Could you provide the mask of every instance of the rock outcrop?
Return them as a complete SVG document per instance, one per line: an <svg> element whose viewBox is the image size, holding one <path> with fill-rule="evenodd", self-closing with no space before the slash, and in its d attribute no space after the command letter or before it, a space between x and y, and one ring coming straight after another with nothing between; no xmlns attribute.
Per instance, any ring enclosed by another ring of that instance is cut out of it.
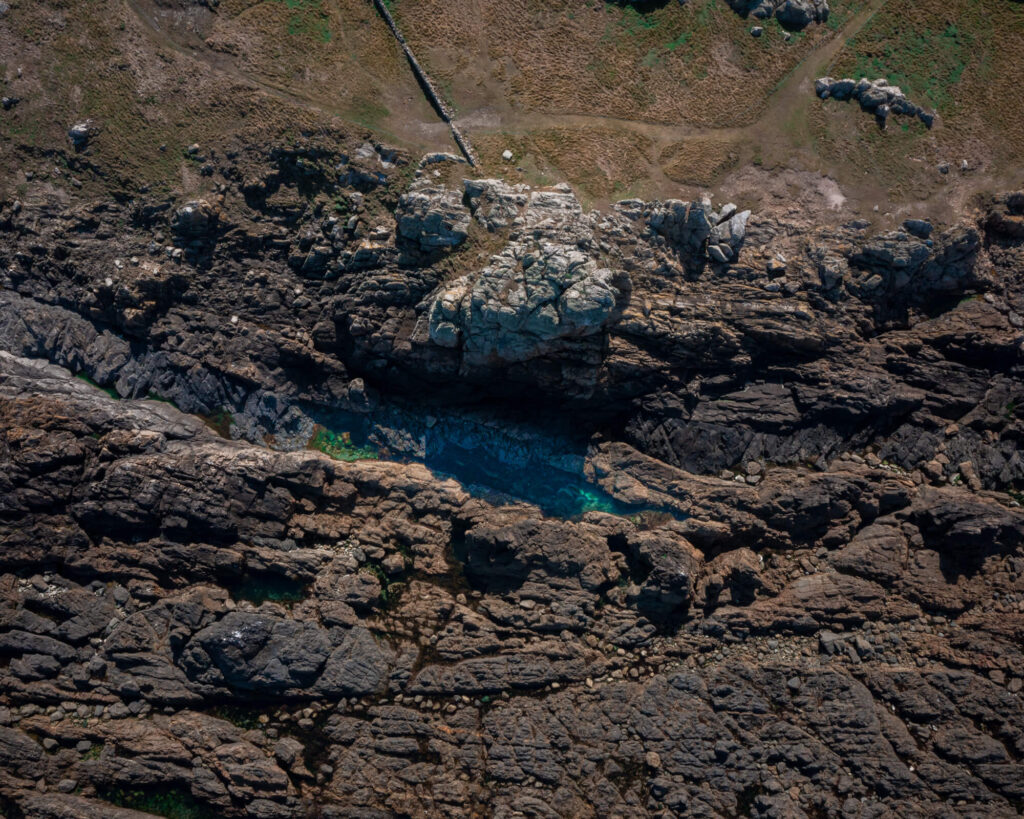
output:
<svg viewBox="0 0 1024 819"><path fill-rule="evenodd" d="M774 16L782 27L791 31L799 31L814 23L825 23L829 16L829 7L826 0L727 0L729 6L738 14L744 17L750 16L762 20L769 19Z"/></svg>
<svg viewBox="0 0 1024 819"><path fill-rule="evenodd" d="M543 356L557 356L564 339L574 344L596 337L619 315L630 291L628 274L599 266L599 250L592 244L588 221L570 190L533 191L506 248L481 271L468 274L441 289L432 299L428 315L430 340L439 346L460 349L464 367L486 366L492 362L519 363ZM492 226L503 217L507 194L488 207L471 194L477 214L487 207L486 219Z"/></svg>
<svg viewBox="0 0 1024 819"><path fill-rule="evenodd" d="M874 114L877 120L883 125L890 114L917 118L930 129L935 121L935 111L930 112L921 106L910 102L900 88L889 83L887 79L882 78L871 81L866 78L834 80L830 77L823 77L815 80L815 92L822 100L831 98L840 101L856 100L863 111Z"/></svg>
<svg viewBox="0 0 1024 819"><path fill-rule="evenodd" d="M306 137L286 145L203 150L217 187L179 200L141 194L130 203L52 198L0 203L0 790L4 810L29 816L132 816L155 810L226 816L467 815L1015 815L1022 800L1024 544L1024 413L1024 197L1002 194L950 225L913 219L879 224L690 202L623 200L605 212L586 212L566 186L533 189L492 179L451 180L468 166L442 158L415 169L404 155L370 143ZM531 479L556 496L561 476L579 481L592 501L559 518L515 495ZM418 463L445 446L464 455L443 477Z"/></svg>
<svg viewBox="0 0 1024 819"><path fill-rule="evenodd" d="M281 453L219 438L203 424L158 401L117 401L59 368L0 353L0 532L2 556L0 791L7 805L33 816L143 816L126 808L206 811L225 816L299 817L319 813L504 814L531 806L551 816L769 812L842 814L883 808L897 813L1012 816L1020 799L1024 664L1018 637L1024 602L1021 510L999 494L922 486L890 467L843 459L824 471L767 466L755 485L689 474L616 443L602 446L591 456L594 472L673 500L689 517L631 519L595 512L573 522L544 518L530 505L492 506L419 466L384 462L342 463L317 453Z"/></svg>

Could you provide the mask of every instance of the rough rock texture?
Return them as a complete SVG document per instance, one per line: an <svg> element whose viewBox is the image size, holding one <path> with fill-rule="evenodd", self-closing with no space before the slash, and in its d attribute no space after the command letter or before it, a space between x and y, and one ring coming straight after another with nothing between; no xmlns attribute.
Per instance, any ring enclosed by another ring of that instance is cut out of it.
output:
<svg viewBox="0 0 1024 819"><path fill-rule="evenodd" d="M0 203L0 778L5 811L30 816L131 816L176 799L220 816L1016 815L1024 800L1023 540L1024 197L1002 194L953 225L815 224L819 216L749 212L702 203L621 201L606 213L586 213L566 187L532 190L493 180L454 180L466 167L442 159L423 166L410 190L407 158L382 146L309 137L288 144L208 152L214 185L201 197L96 202L44 196ZM459 447L497 447L523 473L538 449L554 474L579 475L626 507L562 520L482 492L399 459L345 463L304 448L319 423L337 430L364 425L371 441L409 458L419 457L424 430L451 430L461 421ZM590 445L569 455L553 443L567 428Z"/></svg>
<svg viewBox="0 0 1024 819"><path fill-rule="evenodd" d="M832 98L839 101L856 100L860 105L863 111L874 114L880 123L884 123L890 114L913 117L917 118L929 128L933 125L935 114L908 100L899 86L891 85L885 77L871 81L866 78L855 80L846 78L835 80L830 77L823 77L815 80L815 92L820 99Z"/></svg>
<svg viewBox="0 0 1024 819"><path fill-rule="evenodd" d="M599 267L597 248L592 247L592 230L572 192L566 189L532 192L506 248L482 270L462 277L439 290L429 308L429 338L435 345L461 349L464 366L487 365L492 361L521 362L547 355L558 355L562 339L571 339L573 347L600 334L619 314L631 287L627 273ZM483 216L491 228L500 219L511 197L505 194ZM478 213L486 207L470 185L471 202Z"/></svg>
<svg viewBox="0 0 1024 819"><path fill-rule="evenodd" d="M428 252L455 247L465 241L471 218L468 209L463 205L461 196L455 191L425 187L418 187L402 196L396 214L398 236L418 246L421 251Z"/></svg>
<svg viewBox="0 0 1024 819"><path fill-rule="evenodd" d="M1024 657L1018 640L1024 612L1023 513L999 494L920 486L893 469L845 459L826 471L769 468L757 486L688 474L617 443L594 452L596 473L630 478L645 492L670 496L688 518L625 518L594 512L575 522L544 519L529 505L493 507L418 466L383 462L339 463L317 453L280 453L218 438L201 423L158 401L115 401L61 369L0 354L2 605L1 793L28 816L132 816L102 805L124 791L152 798L174 792L223 816L380 815L802 815L1016 815L1024 780Z"/></svg>
<svg viewBox="0 0 1024 819"><path fill-rule="evenodd" d="M792 31L800 31L812 23L825 23L829 16L829 8L827 0L727 0L728 5L737 13L744 17L752 16L758 19L768 19L774 16L783 27Z"/></svg>

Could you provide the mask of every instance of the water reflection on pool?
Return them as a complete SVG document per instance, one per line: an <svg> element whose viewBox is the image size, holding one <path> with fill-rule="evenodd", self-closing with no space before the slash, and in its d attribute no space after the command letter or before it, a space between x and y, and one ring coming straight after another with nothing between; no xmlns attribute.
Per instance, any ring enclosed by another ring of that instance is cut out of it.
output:
<svg viewBox="0 0 1024 819"><path fill-rule="evenodd" d="M343 412L320 420L319 438L343 439L348 449L362 453L358 458L375 457L392 460L420 462L439 475L456 479L472 494L497 503L523 501L536 505L548 516L571 519L592 511L628 516L647 511L660 511L679 516L667 510L655 510L619 501L584 475L587 440L566 434L560 435L522 425L500 425L466 416L453 416L437 419L391 409L386 415L373 418ZM311 440L311 447L333 454Z"/></svg>

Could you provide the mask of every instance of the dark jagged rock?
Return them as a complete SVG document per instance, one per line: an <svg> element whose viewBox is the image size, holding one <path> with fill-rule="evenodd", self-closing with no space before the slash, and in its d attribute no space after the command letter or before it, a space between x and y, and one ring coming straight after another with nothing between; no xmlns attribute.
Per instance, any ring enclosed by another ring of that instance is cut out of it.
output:
<svg viewBox="0 0 1024 819"><path fill-rule="evenodd" d="M556 815L694 812L734 813L750 802L791 813L842 813L850 800L910 815L934 810L1011 816L1020 797L1023 657L1016 637L1023 606L1021 537L1024 515L1001 494L922 486L891 468L842 459L823 472L772 466L746 469L756 484L686 473L616 443L593 454L590 467L612 484L678 504L685 519L632 520L596 512L577 522L544 519L529 505L494 507L413 464L333 461L317 453L279 453L227 440L162 402L115 400L58 368L0 353L2 485L4 706L0 707L0 792L27 815L95 817L113 793L167 794L227 816L299 817L310 812L491 813L544 804ZM304 592L290 603L248 599L243 578L255 571L300 579ZM394 581L372 567L392 563L401 556ZM463 585L450 585L459 560ZM111 807L107 816L142 815Z"/></svg>
<svg viewBox="0 0 1024 819"><path fill-rule="evenodd" d="M202 150L221 182L202 199L117 202L40 201L0 204L0 649L0 797L26 816L118 816L175 798L182 807L224 816L461 815L1014 815L1020 806L1024 593L1021 351L1024 279L1020 193L1002 195L958 224L882 229L677 201L621 201L606 213L586 212L566 186L532 189L486 178L453 185L448 159L415 167L383 146L304 137L287 146ZM467 485L536 481L552 497L573 477L590 491L576 519L545 517L537 506L464 487L421 466L449 449L466 451ZM385 460L335 461L309 446L348 456L383 453ZM423 179L410 191L396 168ZM339 433L364 431L366 449Z"/></svg>

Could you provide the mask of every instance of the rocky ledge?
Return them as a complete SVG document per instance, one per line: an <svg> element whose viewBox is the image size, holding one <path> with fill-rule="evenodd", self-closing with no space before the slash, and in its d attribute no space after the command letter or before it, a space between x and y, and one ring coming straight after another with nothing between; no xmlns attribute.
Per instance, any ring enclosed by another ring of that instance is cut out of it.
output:
<svg viewBox="0 0 1024 819"><path fill-rule="evenodd" d="M162 401L117 401L59 368L4 354L0 355L2 608L1 791L9 809L27 816L142 816L131 809L113 813L105 801L145 810L182 802L202 816L528 815L532 816L749 815L1015 815L1024 795L1021 626L1024 619L1024 514L1003 494L921 486L893 467L843 458L825 471L767 467L756 486L692 475L617 443L594 450L590 467L610 482L674 500L681 515L623 517L593 512L574 522L545 518L529 505L494 506L415 465L337 462L317 453L277 453L220 437Z"/></svg>
<svg viewBox="0 0 1024 819"><path fill-rule="evenodd" d="M2 807L13 816L258 816L1018 815L1024 779L1024 512L1024 371L1024 195L998 195L947 226L912 217L899 226L672 200L619 202L606 212L586 212L566 186L532 189L490 179L460 179L467 166L442 158L419 167L384 146L329 137L201 151L209 190L186 200L78 201L56 196L0 203L0 760ZM530 472L537 443L573 433L582 450L545 449L544 468L588 482L619 504L564 518L415 464L455 418L466 453L496 446L510 469ZM342 432L358 424L397 460L334 460L314 449L326 428L339 458L364 457Z"/></svg>

